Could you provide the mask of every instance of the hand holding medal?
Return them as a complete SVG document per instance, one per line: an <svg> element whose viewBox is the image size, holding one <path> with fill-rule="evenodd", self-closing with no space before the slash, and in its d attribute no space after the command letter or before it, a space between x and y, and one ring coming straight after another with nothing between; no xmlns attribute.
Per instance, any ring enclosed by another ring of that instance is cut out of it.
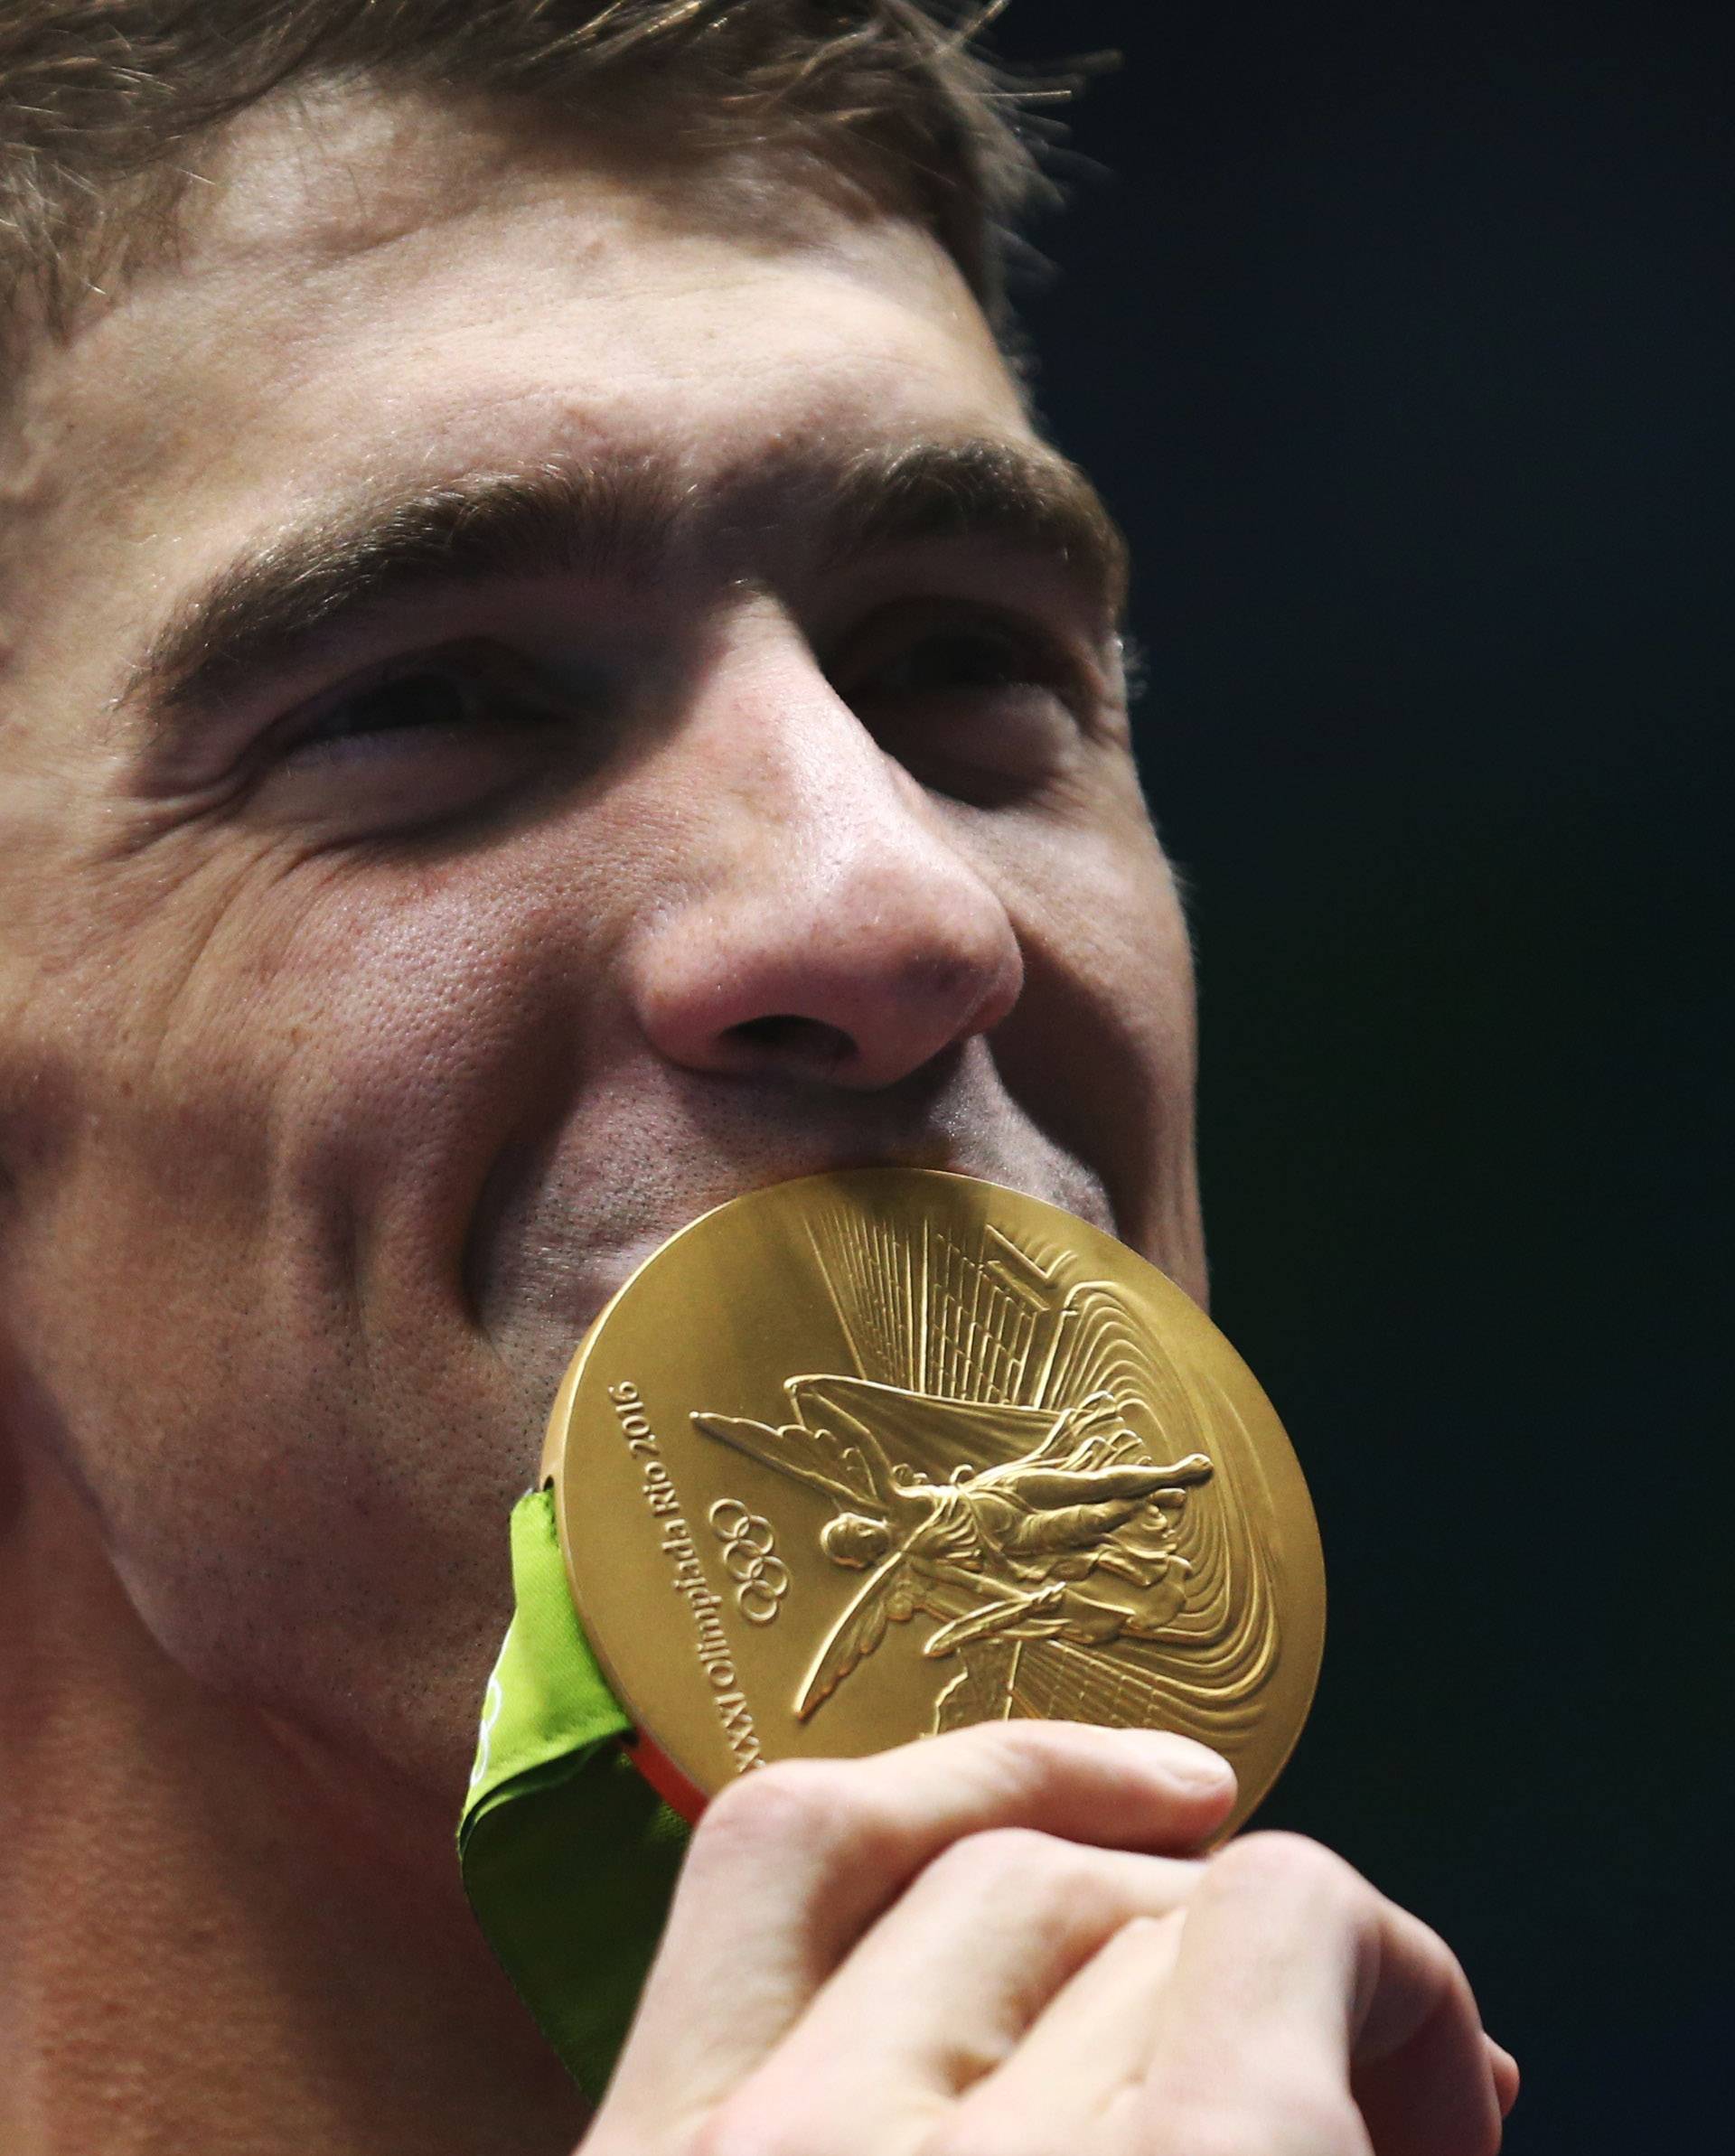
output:
<svg viewBox="0 0 1735 2156"><path fill-rule="evenodd" d="M1494 2148L1516 2075L1482 2033L1457 1964L1436 1938L1311 1843L1258 1835L1207 1855L1260 1800L1299 1732L1319 1664L1324 1581L1311 1506L1287 1439L1249 1372L1191 1300L1127 1249L1055 1207L957 1176L877 1168L812 1177L737 1198L670 1240L606 1308L574 1359L553 1413L539 1490L514 1523L523 1622L560 1551L584 1631L558 1594L584 1712L525 1757L530 1842L515 1920L492 1931L524 1993L602 2106L586 2156L634 2156L645 2148L921 2156L943 2147L1172 2156L1226 2104L1262 2156L1343 2151L1466 2156ZM690 1819L709 1806L676 1892L671 1822L619 1757L618 1734L649 1779ZM1250 2057L1271 2067L1258 2087L1236 2075Z"/></svg>

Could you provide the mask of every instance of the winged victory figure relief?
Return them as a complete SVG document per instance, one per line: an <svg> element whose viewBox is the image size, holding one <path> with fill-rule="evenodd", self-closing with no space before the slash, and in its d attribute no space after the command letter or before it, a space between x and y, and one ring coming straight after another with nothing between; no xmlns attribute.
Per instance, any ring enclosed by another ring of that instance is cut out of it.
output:
<svg viewBox="0 0 1735 2156"><path fill-rule="evenodd" d="M820 1495L830 1513L818 1532L823 1555L862 1581L818 1647L793 1707L811 1719L898 1626L925 1621L922 1654L955 1670L936 1698L933 1730L1020 1713L1168 1728L1223 1745L1249 1725L1279 1651L1262 1489L1233 1406L1172 1359L1104 1281L1080 1275L1068 1254L983 1226L961 1237L932 1222L863 1218L847 1207L811 1232L811 1255L855 1371L796 1376L783 1383L787 1420L695 1413L698 1430Z"/></svg>
<svg viewBox="0 0 1735 2156"><path fill-rule="evenodd" d="M795 1421L775 1427L752 1420L695 1414L699 1430L822 1492L836 1507L819 1541L831 1562L867 1577L821 1647L795 1707L806 1720L885 1639L889 1626L922 1616L940 1621L921 1649L931 1659L960 1657L965 1666L943 1696L937 1727L951 1726L944 1701L974 1705L968 1650L980 1643L1059 1640L1098 1649L1123 1637L1157 1639L1184 1605L1190 1562L1175 1549L1174 1518L1214 1467L1202 1453L1168 1463L1151 1461L1106 1392L1059 1411L936 1398L847 1376L800 1376L785 1383Z"/></svg>

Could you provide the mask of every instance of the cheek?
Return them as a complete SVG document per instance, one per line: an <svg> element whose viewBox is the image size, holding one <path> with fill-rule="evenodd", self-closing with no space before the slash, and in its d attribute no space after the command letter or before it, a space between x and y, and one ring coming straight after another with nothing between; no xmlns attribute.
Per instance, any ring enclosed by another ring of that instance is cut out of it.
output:
<svg viewBox="0 0 1735 2156"><path fill-rule="evenodd" d="M1029 958L1046 976L1072 981L1074 993L1114 1017L1130 1038L1139 1037L1157 1071L1190 1056L1193 1023L1192 958L1178 886L1128 769L1122 773L1118 758L1111 784L1071 807L1071 813L1004 833L997 848L996 874Z"/></svg>
<svg viewBox="0 0 1735 2156"><path fill-rule="evenodd" d="M474 1195L539 1083L577 1084L599 1034L593 963L572 883L473 858L466 871L385 883L344 872L240 888L201 918L191 888L141 914L125 961L80 967L81 990L37 998L37 1061L59 1060L66 1134L15 1207L4 1247L10 1328L46 1402L49 1434L93 1496L134 1604L174 1658L203 1677L294 1710L319 1696L350 1702L403 1756L464 1718L403 1694L396 1673L445 1668L465 1698L501 1611L504 1518L533 1467L545 1405L480 1345L464 1310L460 1258Z"/></svg>
<svg viewBox="0 0 1735 2156"><path fill-rule="evenodd" d="M1048 831L1007 853L1000 872L1025 956L1027 989L1017 1011L994 1036L995 1054L1010 1089L1041 1125L1102 1177L1125 1238L1196 1295L1203 1293L1203 1252L1193 1159L1194 995L1190 951L1177 886L1142 810L1128 803L1093 820Z"/></svg>
<svg viewBox="0 0 1735 2156"><path fill-rule="evenodd" d="M164 839L108 875L76 937L39 959L7 1037L6 1093L33 1097L40 1163L8 1228L5 1259L29 1284L33 1328L76 1376L79 1331L99 1313L134 1373L202 1355L214 1339L267 1329L281 1352L281 1383L348 1362L426 1372L464 1331L465 1232L492 1166L521 1130L545 1121L549 1101L584 1088L614 1049L610 954L624 919L651 900L632 833L605 813L588 813L526 827L419 860L398 854L304 855L230 828Z"/></svg>

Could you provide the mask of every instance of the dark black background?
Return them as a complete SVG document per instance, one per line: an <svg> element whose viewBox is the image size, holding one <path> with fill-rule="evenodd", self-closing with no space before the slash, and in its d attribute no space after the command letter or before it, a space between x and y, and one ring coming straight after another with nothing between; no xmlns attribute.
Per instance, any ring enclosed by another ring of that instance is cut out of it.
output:
<svg viewBox="0 0 1735 2156"><path fill-rule="evenodd" d="M1734 170L1730 7L1568 5L1014 0L1000 49L1030 57L1118 45L1126 62L1077 108L1072 141L1112 176L1074 175L1071 210L1037 234L1059 277L1023 300L1052 431L1100 480L1135 545L1134 625L1150 657L1142 746L1158 820L1191 881L1203 985L1203 1158L1217 1315L1279 1402L1308 1468L1326 1542L1333 1602L1323 1686L1300 1750L1262 1818L1325 1838L1453 1942L1527 2082L1507 2142L1514 2156L1688 2149L1721 2138L1735 2016L1721 1862L1729 1812L1730 1422L1712 1363L1728 1324L1713 1012L1729 963L1712 905L1723 837L1734 645L1728 619Z"/></svg>

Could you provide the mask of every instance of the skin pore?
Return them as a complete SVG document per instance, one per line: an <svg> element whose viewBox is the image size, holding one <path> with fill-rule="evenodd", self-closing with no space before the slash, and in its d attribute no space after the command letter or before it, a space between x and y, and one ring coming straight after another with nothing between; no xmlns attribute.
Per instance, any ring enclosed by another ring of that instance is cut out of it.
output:
<svg viewBox="0 0 1735 2156"><path fill-rule="evenodd" d="M1114 571L1076 482L1041 444L962 281L930 238L871 205L539 135L527 121L361 93L282 100L242 120L202 167L176 240L34 359L0 452L0 2052L35 2062L0 2098L0 2144L26 2156L47 2147L556 2151L579 2131L577 2103L471 1930L449 1846L483 1678L506 1618L505 1514L531 1474L555 1382L587 1320L635 1261L708 1205L781 1176L877 1159L958 1167L1046 1196L1114 1229L1202 1297L1203 1259L1191 1164L1192 988L1180 908L1133 775L1114 640Z"/></svg>

